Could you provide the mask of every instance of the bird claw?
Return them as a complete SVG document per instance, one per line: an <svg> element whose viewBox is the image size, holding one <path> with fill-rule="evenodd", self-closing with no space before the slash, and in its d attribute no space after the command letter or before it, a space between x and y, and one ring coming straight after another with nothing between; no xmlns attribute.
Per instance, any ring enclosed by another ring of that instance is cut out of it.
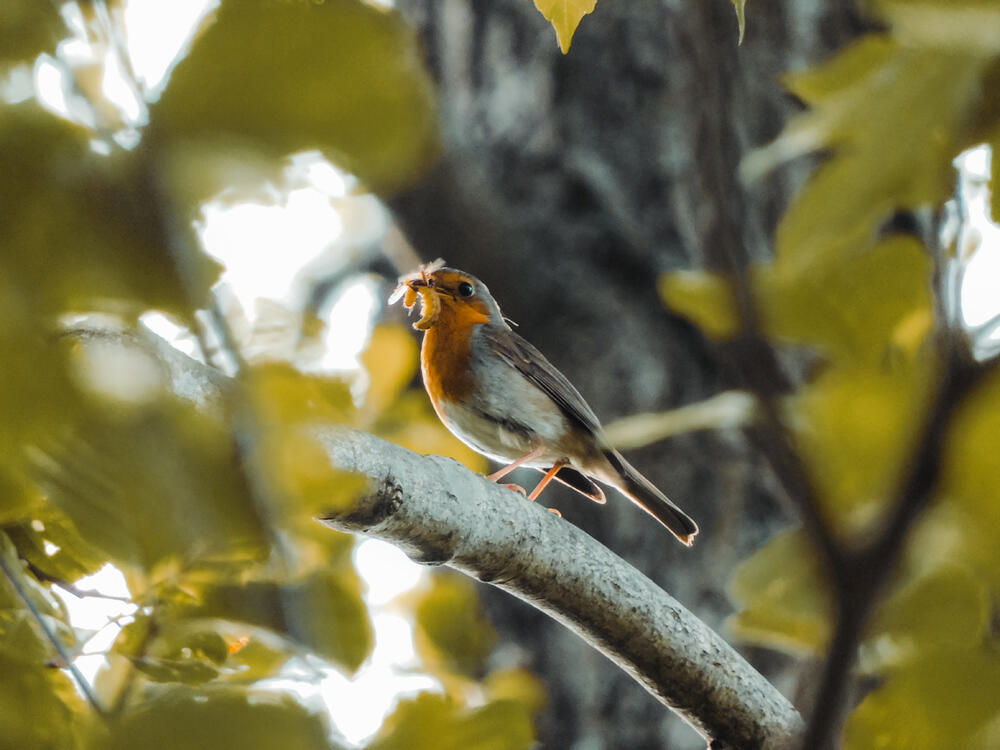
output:
<svg viewBox="0 0 1000 750"><path fill-rule="evenodd" d="M503 486L510 490L518 493L524 496L528 495L525 489L519 485L515 484L505 484L501 486Z"/></svg>
<svg viewBox="0 0 1000 750"><path fill-rule="evenodd" d="M562 518L562 514L558 509L554 508L548 508L548 511L552 513L558 517Z"/></svg>

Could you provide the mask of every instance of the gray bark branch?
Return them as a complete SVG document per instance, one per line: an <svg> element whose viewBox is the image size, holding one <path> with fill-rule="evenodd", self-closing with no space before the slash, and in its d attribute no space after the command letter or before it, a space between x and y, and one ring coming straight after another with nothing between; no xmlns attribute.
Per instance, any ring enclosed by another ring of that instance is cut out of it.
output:
<svg viewBox="0 0 1000 750"><path fill-rule="evenodd" d="M315 430L334 466L361 473L373 482L351 510L328 514L323 520L334 528L366 534L398 545L419 562L446 565L506 591L547 613L603 653L706 738L734 748L778 748L790 745L803 725L792 705L719 636L651 580L575 526L527 500L472 473L453 460L416 454L367 434L323 426Z"/></svg>

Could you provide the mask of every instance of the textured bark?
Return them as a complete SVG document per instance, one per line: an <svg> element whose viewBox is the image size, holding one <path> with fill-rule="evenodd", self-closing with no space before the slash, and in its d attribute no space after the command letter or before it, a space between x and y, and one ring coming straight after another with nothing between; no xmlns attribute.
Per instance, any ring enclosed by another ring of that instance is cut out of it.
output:
<svg viewBox="0 0 1000 750"><path fill-rule="evenodd" d="M735 168L745 151L774 137L795 105L779 90L777 75L818 60L860 30L846 0L749 5L746 42L737 48L735 18L728 0L617 2L602 0L581 25L568 56L560 55L551 28L525 0L399 0L397 6L419 28L438 87L444 146L440 164L421 185L392 199L391 206L413 245L427 261L438 256L483 278L522 334L536 345L575 383L603 420L697 401L731 385L713 350L690 325L665 311L654 287L658 274L679 267L715 265L723 248L751 258L767 257L772 230L803 170L785 171L749 188L738 183ZM679 437L629 455L633 463L700 522L702 532L693 550L682 549L648 518L623 501L600 508L559 490L546 491L546 501L663 586L714 628L733 610L722 590L735 564L788 520L777 491L738 431ZM552 698L539 729L545 748L694 748L700 743L632 681L544 616L484 587L484 599L505 641L520 644L525 662L546 680ZM755 663L788 688L793 677L778 656L754 653Z"/></svg>
<svg viewBox="0 0 1000 750"><path fill-rule="evenodd" d="M328 514L323 520L340 530L365 533L401 546L416 560L453 567L518 597L556 619L610 659L710 741L720 746L757 750L793 748L804 724L790 703L723 640L651 580L577 528L527 500L470 473L451 459L424 457L364 433L324 426L314 431L334 465L371 478L368 491L352 507Z"/></svg>

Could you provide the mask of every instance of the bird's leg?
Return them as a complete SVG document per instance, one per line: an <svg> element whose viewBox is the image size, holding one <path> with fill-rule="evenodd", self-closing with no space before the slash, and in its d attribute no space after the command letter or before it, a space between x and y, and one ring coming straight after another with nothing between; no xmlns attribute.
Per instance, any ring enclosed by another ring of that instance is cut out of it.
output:
<svg viewBox="0 0 1000 750"><path fill-rule="evenodd" d="M517 468L525 463L541 456L544 451L544 445L538 445L529 452L508 465L485 477L491 481L496 482Z"/></svg>
<svg viewBox="0 0 1000 750"><path fill-rule="evenodd" d="M553 466L549 468L542 479L530 494L527 499L534 501L542 492L545 488L555 477L559 470L569 462L565 459L561 459L555 462Z"/></svg>

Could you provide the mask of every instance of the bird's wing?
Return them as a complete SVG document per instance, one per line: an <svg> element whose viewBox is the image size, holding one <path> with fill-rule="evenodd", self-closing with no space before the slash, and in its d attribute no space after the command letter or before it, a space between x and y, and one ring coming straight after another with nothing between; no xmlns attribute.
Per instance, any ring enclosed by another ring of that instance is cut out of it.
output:
<svg viewBox="0 0 1000 750"><path fill-rule="evenodd" d="M581 395L562 373L557 370L536 348L516 333L508 329L495 328L491 326L482 326L481 333L489 347L498 355L549 396L569 418L594 435L601 435L601 426L597 417Z"/></svg>

